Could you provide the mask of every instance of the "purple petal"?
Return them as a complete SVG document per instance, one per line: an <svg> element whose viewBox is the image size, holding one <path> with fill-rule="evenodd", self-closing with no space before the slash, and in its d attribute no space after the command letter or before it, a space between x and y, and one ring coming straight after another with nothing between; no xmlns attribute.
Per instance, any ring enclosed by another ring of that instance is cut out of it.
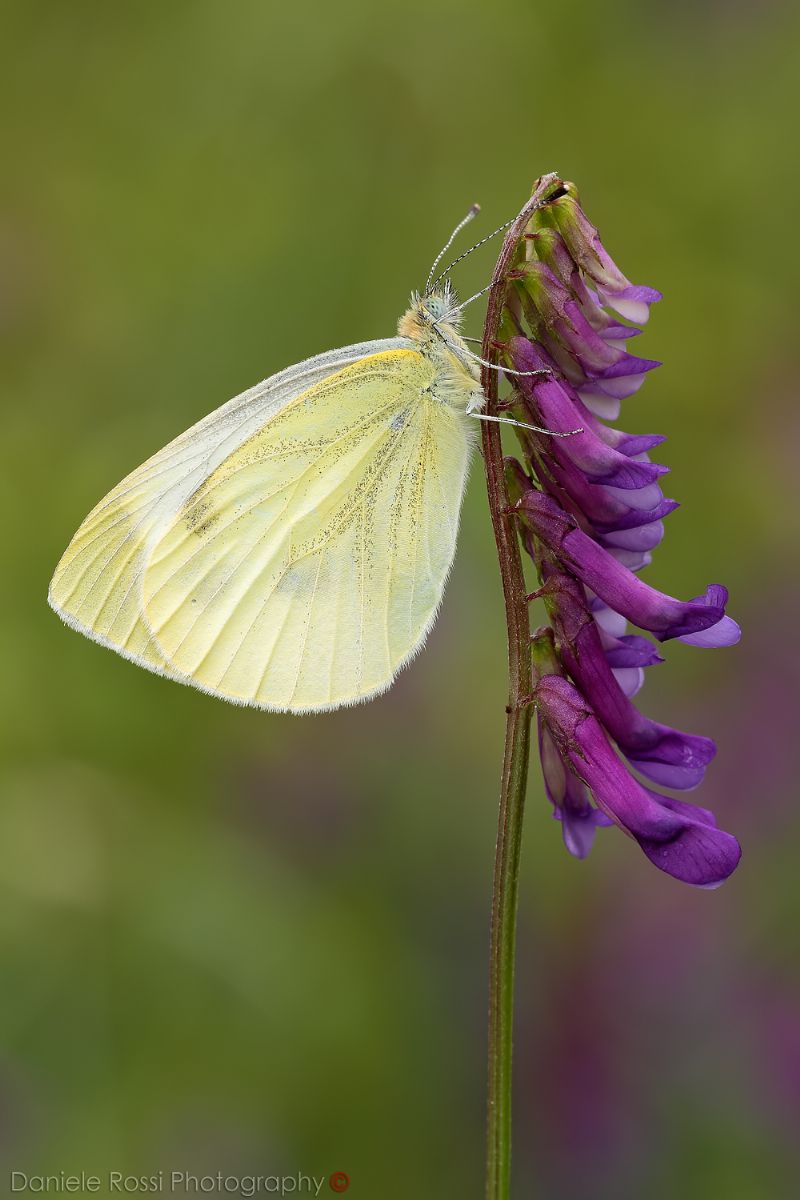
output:
<svg viewBox="0 0 800 1200"><path fill-rule="evenodd" d="M702 822L676 816L676 825L672 830L665 821L664 828L652 834L634 834L643 852L656 867L679 880L709 890L717 888L732 874L741 859L741 848L735 837L720 830L711 828Z"/></svg>
<svg viewBox="0 0 800 1200"><path fill-rule="evenodd" d="M562 835L565 847L572 856L581 860L587 857L592 847L597 828L610 826L614 823L607 815L592 805L587 813L579 815L567 809L555 811L553 815L562 822Z"/></svg>
<svg viewBox="0 0 800 1200"><path fill-rule="evenodd" d="M638 493L645 490L664 474L668 473L669 468L661 464L638 461L605 448L605 454L597 456L597 461L593 470L587 466L583 467L586 474L594 483L613 487L619 490L633 490ZM577 456L570 455L575 462ZM588 435L582 434L576 437L583 437ZM562 446L568 439L563 439Z"/></svg>
<svg viewBox="0 0 800 1200"><path fill-rule="evenodd" d="M621 400L612 398L604 394L596 395L582 387L579 394L588 409L599 417L605 420L615 420L619 417L621 410Z"/></svg>
<svg viewBox="0 0 800 1200"><path fill-rule="evenodd" d="M663 522L659 520L647 523L632 529L615 531L599 537L599 543L609 549L627 549L633 551L646 551L651 550L660 543L663 538L665 530Z"/></svg>
<svg viewBox="0 0 800 1200"><path fill-rule="evenodd" d="M640 667L628 667L626 668L612 668L612 674L621 690L626 697L631 698L637 694L643 686L645 681L645 671Z"/></svg>
<svg viewBox="0 0 800 1200"><path fill-rule="evenodd" d="M601 639L606 660L612 669L631 667L645 667L664 662L663 658L658 652L656 647L646 638L636 635L625 635L618 638L611 638L607 635L601 633Z"/></svg>
<svg viewBox="0 0 800 1200"><path fill-rule="evenodd" d="M595 375L587 375L587 381L577 383L580 396L607 397L620 400L630 397L641 387L647 372L661 365L660 361L638 358L621 352L621 358L619 362Z"/></svg>
<svg viewBox="0 0 800 1200"><path fill-rule="evenodd" d="M648 512L657 506L663 498L660 487L653 482L645 486L635 489L620 489L611 485L606 485L606 495L641 512Z"/></svg>
<svg viewBox="0 0 800 1200"><path fill-rule="evenodd" d="M662 795L647 787L645 789L652 798L672 811L689 817L711 827L717 828L716 817L711 811L694 804L686 802L678 798Z"/></svg>
<svg viewBox="0 0 800 1200"><path fill-rule="evenodd" d="M622 351L616 361L605 368L599 377L605 382L611 380L625 378L632 375L642 375L662 365L660 361L647 359L631 355Z"/></svg>
<svg viewBox="0 0 800 1200"><path fill-rule="evenodd" d="M638 571L649 565L652 561L652 553L613 547L607 551L620 563L632 571Z"/></svg>
<svg viewBox="0 0 800 1200"><path fill-rule="evenodd" d="M737 644L741 638L741 630L736 621L726 615L716 624L707 629L693 633L681 635L680 640L690 645L705 648L718 648Z"/></svg>
<svg viewBox="0 0 800 1200"><path fill-rule="evenodd" d="M631 752L625 752L629 762L642 774L661 786L683 791L695 788L702 782L708 763L703 761L704 753L702 743L711 741L698 735L687 735L663 727L666 731L664 738L651 747L646 758L640 758ZM673 764L665 761L671 754L678 760ZM709 752L709 759L717 751L712 741L713 750Z"/></svg>
<svg viewBox="0 0 800 1200"><path fill-rule="evenodd" d="M639 528L661 520L681 506L675 499L662 499L652 510L646 511L620 506L611 520L597 520L593 522L599 533L603 535L620 531Z"/></svg>
<svg viewBox="0 0 800 1200"><path fill-rule="evenodd" d="M631 285L619 291L613 291L607 287L601 287L599 291L606 304L613 309L626 320L638 325L645 324L649 318L649 306L663 298L661 293L652 288L640 285Z"/></svg>
<svg viewBox="0 0 800 1200"><path fill-rule="evenodd" d="M628 622L624 616L612 609L602 601L595 597L590 602L590 610L603 635L607 635L621 640L626 634Z"/></svg>
<svg viewBox="0 0 800 1200"><path fill-rule="evenodd" d="M639 336L643 331L631 325L617 323L613 323L601 329L601 334L604 339L615 342L623 342L629 338Z"/></svg>
<svg viewBox="0 0 800 1200"><path fill-rule="evenodd" d="M632 435L624 434L621 442L617 444L617 448L620 452L630 456L646 452L652 449L666 441L665 435Z"/></svg>

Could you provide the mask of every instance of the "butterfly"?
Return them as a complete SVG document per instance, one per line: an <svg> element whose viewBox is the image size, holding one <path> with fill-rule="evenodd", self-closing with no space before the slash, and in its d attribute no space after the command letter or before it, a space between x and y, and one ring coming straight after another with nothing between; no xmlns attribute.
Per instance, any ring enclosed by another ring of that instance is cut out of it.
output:
<svg viewBox="0 0 800 1200"><path fill-rule="evenodd" d="M453 232L432 266L423 294L415 293L394 337L352 345L312 357L261 382L202 419L125 478L86 517L59 562L49 589L49 604L69 626L145 668L234 703L293 713L325 711L365 700L382 693L421 648L437 614L454 556L459 517L477 426L473 418L514 421L481 413L484 403L475 355L460 334L463 309L483 292L460 305L446 275L461 256L434 280L435 270L457 234L479 209L476 204Z"/></svg>

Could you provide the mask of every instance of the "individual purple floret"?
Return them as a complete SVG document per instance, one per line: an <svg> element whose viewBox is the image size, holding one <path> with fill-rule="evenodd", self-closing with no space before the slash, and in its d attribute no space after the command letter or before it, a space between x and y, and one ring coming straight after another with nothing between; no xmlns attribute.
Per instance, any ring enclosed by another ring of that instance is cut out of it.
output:
<svg viewBox="0 0 800 1200"><path fill-rule="evenodd" d="M615 554L599 545L597 540L578 528L576 520L563 511L553 499L529 485L518 502L518 511L535 535L557 559L611 608L639 627L651 631L661 642L675 637L703 646L723 646L735 644L740 638L739 626L723 611L729 594L722 585L710 584L703 595L683 603L645 584Z"/></svg>
<svg viewBox="0 0 800 1200"><path fill-rule="evenodd" d="M565 770L573 773L591 793L598 808L636 841L649 859L661 870L684 882L707 888L716 887L726 879L737 866L741 853L737 839L717 828L713 816L708 811L654 792L638 783L615 754L603 727L590 706L572 683L555 675L546 675L537 684L535 699L540 718L558 753Z"/></svg>

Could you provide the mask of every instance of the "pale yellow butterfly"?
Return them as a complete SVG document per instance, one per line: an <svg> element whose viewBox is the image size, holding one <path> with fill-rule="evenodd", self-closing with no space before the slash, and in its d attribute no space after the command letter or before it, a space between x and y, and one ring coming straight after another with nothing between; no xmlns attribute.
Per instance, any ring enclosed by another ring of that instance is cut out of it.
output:
<svg viewBox="0 0 800 1200"><path fill-rule="evenodd" d="M461 309L449 284L430 280L456 234L478 209L475 205L435 260L424 295L414 295L394 337L330 351L280 372L235 398L186 431L122 481L88 515L60 560L50 587L49 603L68 625L148 669L230 701L275 711L318 712L368 699L384 691L421 647L434 621L454 554L461 505L482 397L475 357L460 335Z"/></svg>

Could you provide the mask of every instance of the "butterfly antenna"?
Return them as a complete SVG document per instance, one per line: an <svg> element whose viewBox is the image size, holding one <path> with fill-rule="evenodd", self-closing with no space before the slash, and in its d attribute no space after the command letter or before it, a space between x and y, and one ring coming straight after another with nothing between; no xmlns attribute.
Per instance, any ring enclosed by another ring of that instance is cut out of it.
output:
<svg viewBox="0 0 800 1200"><path fill-rule="evenodd" d="M480 205L476 203L471 206L463 219L456 225L449 238L435 259L430 270L426 283L424 295L428 295L430 292L432 280L437 267L459 233L480 211Z"/></svg>
<svg viewBox="0 0 800 1200"><path fill-rule="evenodd" d="M517 218L515 216L505 223L481 239L454 260L437 276L432 285L430 283L430 276L427 291L431 286L435 287L455 266L472 253L487 242L510 227ZM432 269L431 276L434 270L450 243L448 243Z"/></svg>
<svg viewBox="0 0 800 1200"><path fill-rule="evenodd" d="M450 263L433 281L430 285L430 276L426 291L426 295L431 286L435 287L456 265L481 246L513 225L518 218L518 214L484 237ZM562 185L555 191L540 200L533 209L534 212L546 206L566 194L567 189ZM467 301L462 307L479 297L484 292L480 292ZM443 251L432 268L431 275L442 256ZM452 242L452 237L447 245ZM552 179L557 178L553 174Z"/></svg>
<svg viewBox="0 0 800 1200"><path fill-rule="evenodd" d="M488 292L494 287L506 281L503 280L494 280L488 285L451 310L449 314L451 316L461 311ZM439 276L441 279L443 276Z"/></svg>
<svg viewBox="0 0 800 1200"><path fill-rule="evenodd" d="M551 430L511 418L476 412L471 412L470 415L477 419L489 422L504 423L557 438L569 437L585 432L582 427L571 431L561 432Z"/></svg>

